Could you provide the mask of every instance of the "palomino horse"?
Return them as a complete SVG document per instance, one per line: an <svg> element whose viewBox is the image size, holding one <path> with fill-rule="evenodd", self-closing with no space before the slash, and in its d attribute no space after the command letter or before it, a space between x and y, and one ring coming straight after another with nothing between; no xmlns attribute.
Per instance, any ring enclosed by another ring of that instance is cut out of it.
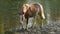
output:
<svg viewBox="0 0 60 34"><path fill-rule="evenodd" d="M23 22L25 19L26 23L26 27L28 25L28 22L29 18L32 18L30 17L34 18L34 22L33 25L35 23L36 25L35 19L36 21L36 15L39 15L41 19L45 19L44 11L43 10L43 6L42 5L37 3L32 3L34 4L23 4L21 13L20 18L24 18L19 20L22 20L20 21L22 24L22 26L24 22ZM28 28L28 27L25 28L29 29Z"/></svg>

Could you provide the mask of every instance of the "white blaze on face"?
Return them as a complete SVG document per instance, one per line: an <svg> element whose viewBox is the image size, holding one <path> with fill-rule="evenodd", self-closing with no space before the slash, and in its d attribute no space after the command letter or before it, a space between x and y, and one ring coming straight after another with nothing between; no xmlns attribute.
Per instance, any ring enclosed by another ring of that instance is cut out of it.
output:
<svg viewBox="0 0 60 34"><path fill-rule="evenodd" d="M21 14L20 16L20 23L24 24L23 23L23 19L22 21L23 16Z"/></svg>
<svg viewBox="0 0 60 34"><path fill-rule="evenodd" d="M23 7L23 12L26 13L27 9L28 11L29 5L28 4L24 4Z"/></svg>

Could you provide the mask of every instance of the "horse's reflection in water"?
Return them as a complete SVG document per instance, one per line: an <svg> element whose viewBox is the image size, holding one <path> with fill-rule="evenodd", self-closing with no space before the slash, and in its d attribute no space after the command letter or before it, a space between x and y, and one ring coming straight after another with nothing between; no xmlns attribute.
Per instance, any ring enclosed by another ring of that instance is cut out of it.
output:
<svg viewBox="0 0 60 34"><path fill-rule="evenodd" d="M44 14L42 5L37 3L33 3L35 4L23 4L22 9L20 16L20 22L22 23L22 27L25 29L27 29L35 26L36 22L36 15L39 15L41 19L45 19L45 15Z"/></svg>

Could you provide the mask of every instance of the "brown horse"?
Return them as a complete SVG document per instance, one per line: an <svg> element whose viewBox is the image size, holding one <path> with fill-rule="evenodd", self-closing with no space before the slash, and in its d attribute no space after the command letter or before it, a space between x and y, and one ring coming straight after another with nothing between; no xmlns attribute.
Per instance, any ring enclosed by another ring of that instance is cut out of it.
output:
<svg viewBox="0 0 60 34"><path fill-rule="evenodd" d="M45 19L44 11L43 10L43 6L42 5L37 3L32 3L34 4L23 4L22 8L22 12L21 13L22 17L19 17L24 19L22 20L23 22L26 18L26 26L28 23L29 18L33 17L34 19L34 21L37 19L35 19L37 14L38 15L39 15L41 19ZM33 22L35 23L37 22L35 22ZM27 28L28 28L28 27L27 26Z"/></svg>

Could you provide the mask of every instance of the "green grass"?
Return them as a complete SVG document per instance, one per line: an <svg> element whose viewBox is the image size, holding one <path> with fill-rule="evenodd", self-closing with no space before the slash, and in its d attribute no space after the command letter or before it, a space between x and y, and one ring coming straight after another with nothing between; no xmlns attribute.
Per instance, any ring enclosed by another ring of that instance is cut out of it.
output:
<svg viewBox="0 0 60 34"><path fill-rule="evenodd" d="M36 17L36 21L37 25L41 25L43 21L44 24L46 24L46 20L45 18L42 22L42 18L41 20L40 16L37 15Z"/></svg>

